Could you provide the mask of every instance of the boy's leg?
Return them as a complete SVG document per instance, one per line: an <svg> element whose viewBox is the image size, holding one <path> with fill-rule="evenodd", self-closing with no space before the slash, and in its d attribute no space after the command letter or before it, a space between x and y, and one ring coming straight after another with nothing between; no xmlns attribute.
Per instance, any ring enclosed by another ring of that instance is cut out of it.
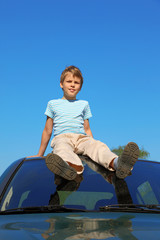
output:
<svg viewBox="0 0 160 240"><path fill-rule="evenodd" d="M111 163L113 159L117 158L118 156L112 152L110 150L107 145L99 141L92 138L93 137L86 136L81 135L81 137L77 143L77 152L75 153L85 155L89 157L95 162L108 169L112 171L114 170L111 166L110 168L110 163Z"/></svg>
<svg viewBox="0 0 160 240"><path fill-rule="evenodd" d="M77 173L80 174L82 173L84 168L80 159L74 152L74 146L71 140L70 134L63 134L54 138L51 143L51 146L53 149L52 153L47 155L46 160L46 164L49 169L56 174L59 175L64 178L70 180L74 179L76 177Z"/></svg>
<svg viewBox="0 0 160 240"><path fill-rule="evenodd" d="M85 137L80 139L78 146L79 152L77 153L82 154L89 156L93 161L94 161L101 165L110 170L116 170L116 176L119 178L123 179L129 175L132 169L138 158L139 153L139 149L137 145L137 144L130 142L132 143L127 144L121 156L119 158L117 155L110 151L110 149L105 144L90 137ZM114 159L115 159L118 158L117 161L117 165L118 166L114 167Z"/></svg>

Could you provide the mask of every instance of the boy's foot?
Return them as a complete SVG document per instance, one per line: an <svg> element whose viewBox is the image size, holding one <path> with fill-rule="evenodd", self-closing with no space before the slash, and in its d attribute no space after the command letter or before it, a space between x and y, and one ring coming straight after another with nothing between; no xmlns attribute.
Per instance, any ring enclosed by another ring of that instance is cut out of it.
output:
<svg viewBox="0 0 160 240"><path fill-rule="evenodd" d="M46 164L49 170L53 172L53 173L58 175L68 180L72 180L76 178L77 174L76 170L70 166L69 165L69 164L64 161L61 157L55 154L51 153L47 155L45 159Z"/></svg>
<svg viewBox="0 0 160 240"><path fill-rule="evenodd" d="M116 176L121 179L123 179L129 175L134 165L138 159L139 153L139 148L136 143L132 142L131 142L126 145L122 154L119 158L118 156L118 160L116 172Z"/></svg>

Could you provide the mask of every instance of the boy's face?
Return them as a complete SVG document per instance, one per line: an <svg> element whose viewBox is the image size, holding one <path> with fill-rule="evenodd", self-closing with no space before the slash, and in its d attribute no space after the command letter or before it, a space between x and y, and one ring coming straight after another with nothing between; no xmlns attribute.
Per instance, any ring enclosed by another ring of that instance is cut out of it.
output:
<svg viewBox="0 0 160 240"><path fill-rule="evenodd" d="M68 72L63 82L60 82L60 86L63 90L64 94L63 99L71 100L75 100L76 98L76 96L81 89L81 79L75 76L73 76L73 74L69 72Z"/></svg>

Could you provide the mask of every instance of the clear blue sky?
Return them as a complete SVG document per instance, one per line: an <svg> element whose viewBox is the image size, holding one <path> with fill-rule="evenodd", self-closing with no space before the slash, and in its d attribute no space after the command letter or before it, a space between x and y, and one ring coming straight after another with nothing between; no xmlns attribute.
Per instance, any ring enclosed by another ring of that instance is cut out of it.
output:
<svg viewBox="0 0 160 240"><path fill-rule="evenodd" d="M104 142L111 148L123 145L130 141L136 141L140 147L144 147L150 154L149 159L160 161L159 151L160 143L160 37L160 0L154 0L44 0L1 0L0 5L0 104L1 108L0 127L0 175L7 166L15 160L27 156L37 154L40 144L41 136L46 120L44 113L49 100L62 97L62 91L59 86L59 81L62 70L67 66L74 65L80 68L84 77L84 85L77 98L88 100L90 104L93 116L90 120L91 129L95 138ZM48 147L46 153L50 152L52 148Z"/></svg>

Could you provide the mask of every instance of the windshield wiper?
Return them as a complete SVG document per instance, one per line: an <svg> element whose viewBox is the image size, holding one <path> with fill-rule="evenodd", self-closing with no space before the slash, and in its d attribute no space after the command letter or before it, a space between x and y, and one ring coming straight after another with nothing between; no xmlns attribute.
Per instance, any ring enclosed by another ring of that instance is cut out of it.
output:
<svg viewBox="0 0 160 240"><path fill-rule="evenodd" d="M88 212L88 210L75 208L70 208L60 205L46 205L48 206L44 206L36 207L38 206L18 208L10 209L4 211L0 211L0 215L15 214L24 214L28 213L26 214L33 213L56 213L73 212Z"/></svg>
<svg viewBox="0 0 160 240"><path fill-rule="evenodd" d="M115 211L122 212L120 211L125 212L130 212L145 213L145 212L148 213L160 213L160 205L158 204L115 204L113 205L109 205L100 207L99 210L101 211L108 212L106 211L110 212Z"/></svg>

